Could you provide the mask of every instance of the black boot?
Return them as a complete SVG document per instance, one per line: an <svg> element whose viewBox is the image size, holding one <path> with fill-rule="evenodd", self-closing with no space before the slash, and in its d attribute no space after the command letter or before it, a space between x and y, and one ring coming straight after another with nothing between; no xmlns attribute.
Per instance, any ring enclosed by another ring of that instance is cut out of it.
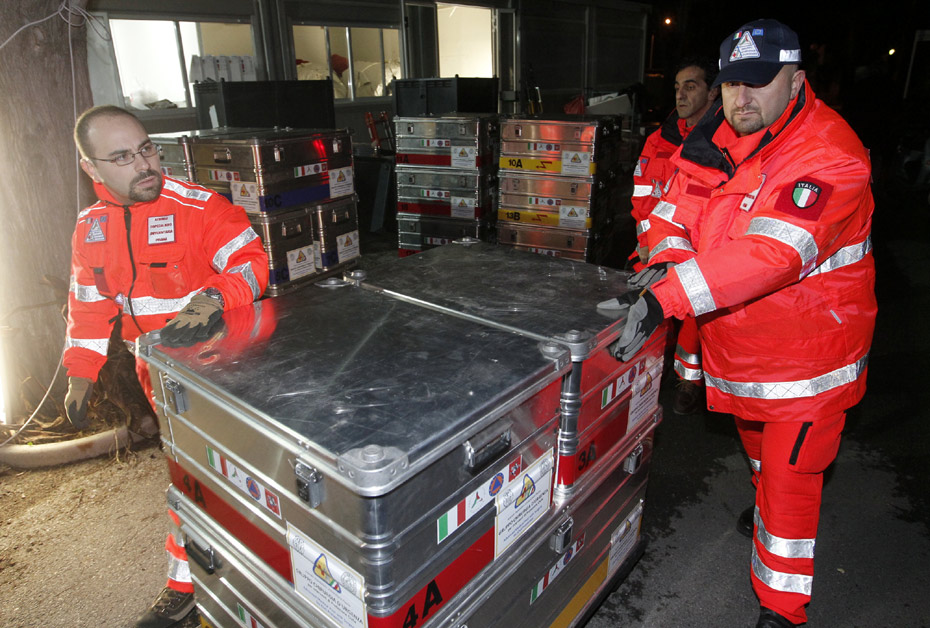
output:
<svg viewBox="0 0 930 628"><path fill-rule="evenodd" d="M754 527L754 506L748 508L741 513L738 518L736 527L738 532L744 536L751 539L753 537Z"/></svg>
<svg viewBox="0 0 930 628"><path fill-rule="evenodd" d="M150 608L135 624L135 628L167 628L180 622L195 609L195 602L193 593L182 593L166 586L155 600Z"/></svg>
<svg viewBox="0 0 930 628"><path fill-rule="evenodd" d="M799 625L791 622L781 615L771 610L764 607L761 607L760 615L755 628L795 628Z"/></svg>

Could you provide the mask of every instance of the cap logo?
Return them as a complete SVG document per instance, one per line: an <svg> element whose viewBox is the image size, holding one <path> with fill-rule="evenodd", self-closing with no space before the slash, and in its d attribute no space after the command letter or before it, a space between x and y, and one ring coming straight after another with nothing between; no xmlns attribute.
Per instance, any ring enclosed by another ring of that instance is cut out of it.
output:
<svg viewBox="0 0 930 628"><path fill-rule="evenodd" d="M731 62L761 57L760 51L756 45L750 32L744 31L740 34L738 33L739 40L729 57L729 62Z"/></svg>

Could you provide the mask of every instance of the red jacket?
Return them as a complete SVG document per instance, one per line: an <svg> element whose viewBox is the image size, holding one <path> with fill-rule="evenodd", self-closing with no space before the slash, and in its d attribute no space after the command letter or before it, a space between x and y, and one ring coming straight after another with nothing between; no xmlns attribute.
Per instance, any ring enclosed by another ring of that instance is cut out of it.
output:
<svg viewBox="0 0 930 628"><path fill-rule="evenodd" d="M674 171L674 166L671 162L671 158L693 127L686 126L686 120L678 118L677 113L673 113L658 130L649 135L635 167L633 175L634 190L631 199L633 217L636 222L636 230L640 257L643 262L648 259L648 246L645 232L649 229L649 215L658 202L664 188Z"/></svg>
<svg viewBox="0 0 930 628"><path fill-rule="evenodd" d="M779 120L759 135L759 144L735 167L720 148L736 138L720 110L699 124L672 160L679 169L663 199L650 214L650 263L672 261L680 263L652 288L667 316L695 315L700 326L709 408L754 421L811 420L824 412L837 413L857 403L864 393L868 358L876 312L870 233L873 208L868 155L855 134L839 116L815 97L807 83Z"/></svg>
<svg viewBox="0 0 930 628"><path fill-rule="evenodd" d="M261 241L253 229L243 209L232 204L223 197L200 186L165 177L162 192L156 200L124 207L116 202L103 185L94 184L100 201L80 212L72 241L72 266L66 346L64 362L68 375L95 379L106 359L108 343L115 319L122 314L122 338L131 341L142 333L161 328L197 293L208 287L216 287L223 296L226 310L250 303L262 295L268 283L269 262Z"/></svg>

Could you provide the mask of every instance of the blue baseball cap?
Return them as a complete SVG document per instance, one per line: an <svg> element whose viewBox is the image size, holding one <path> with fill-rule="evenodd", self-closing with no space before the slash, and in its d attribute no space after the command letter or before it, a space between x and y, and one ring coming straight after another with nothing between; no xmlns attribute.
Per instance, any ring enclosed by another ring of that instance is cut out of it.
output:
<svg viewBox="0 0 930 628"><path fill-rule="evenodd" d="M716 87L726 82L738 82L756 85L766 85L775 77L784 65L797 64L801 63L801 50L797 34L787 26L773 19L760 19L745 24L723 41L720 47L719 72L712 86Z"/></svg>

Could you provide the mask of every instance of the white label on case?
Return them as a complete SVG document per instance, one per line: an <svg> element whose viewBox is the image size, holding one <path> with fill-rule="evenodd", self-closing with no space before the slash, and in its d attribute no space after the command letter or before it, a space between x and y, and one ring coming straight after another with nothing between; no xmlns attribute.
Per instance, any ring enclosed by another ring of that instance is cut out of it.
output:
<svg viewBox="0 0 930 628"><path fill-rule="evenodd" d="M230 185L232 203L243 207L248 211L256 212L260 211L258 188L256 183L231 182Z"/></svg>
<svg viewBox="0 0 930 628"><path fill-rule="evenodd" d="M476 200L471 198L451 196L451 216L455 218L460 218L475 219Z"/></svg>
<svg viewBox="0 0 930 628"><path fill-rule="evenodd" d="M353 259L360 256L359 237L359 232L355 230L348 233L340 235L336 237L338 259L340 263Z"/></svg>
<svg viewBox="0 0 930 628"><path fill-rule="evenodd" d="M367 612L364 600L365 584L362 576L340 560L336 555L326 550L288 523L287 538L292 566L295 591L322 613L344 628L367 628Z"/></svg>
<svg viewBox="0 0 930 628"><path fill-rule="evenodd" d="M551 503L552 474L554 465L553 449L549 449L546 453L527 468L512 482L507 485L496 497L497 515L495 522L495 559L499 556L526 532L548 511Z"/></svg>
<svg viewBox="0 0 930 628"><path fill-rule="evenodd" d="M451 149L451 167L475 168L477 164L477 148L473 146L453 146Z"/></svg>
<svg viewBox="0 0 930 628"><path fill-rule="evenodd" d="M353 171L352 167L346 167L329 171L330 196L334 198L351 195L354 191Z"/></svg>
<svg viewBox="0 0 930 628"><path fill-rule="evenodd" d="M290 280L294 280L313 273L316 271L316 264L314 258L314 252L312 244L307 246L301 247L287 252L287 264Z"/></svg>
<svg viewBox="0 0 930 628"><path fill-rule="evenodd" d="M565 205L559 206L559 227L586 229L589 214L589 210L584 207Z"/></svg>
<svg viewBox="0 0 930 628"><path fill-rule="evenodd" d="M659 391L663 361L659 358L651 364L647 364L633 383L630 403L627 433L631 432L636 425L644 418L652 413L658 406Z"/></svg>
<svg viewBox="0 0 930 628"><path fill-rule="evenodd" d="M562 174L580 175L587 176L591 175L590 169L591 161L591 154L586 152L572 151L562 151Z"/></svg>
<svg viewBox="0 0 930 628"><path fill-rule="evenodd" d="M639 538L643 507L641 501L629 516L612 532L608 563L608 574L613 574L620 566L627 557Z"/></svg>

